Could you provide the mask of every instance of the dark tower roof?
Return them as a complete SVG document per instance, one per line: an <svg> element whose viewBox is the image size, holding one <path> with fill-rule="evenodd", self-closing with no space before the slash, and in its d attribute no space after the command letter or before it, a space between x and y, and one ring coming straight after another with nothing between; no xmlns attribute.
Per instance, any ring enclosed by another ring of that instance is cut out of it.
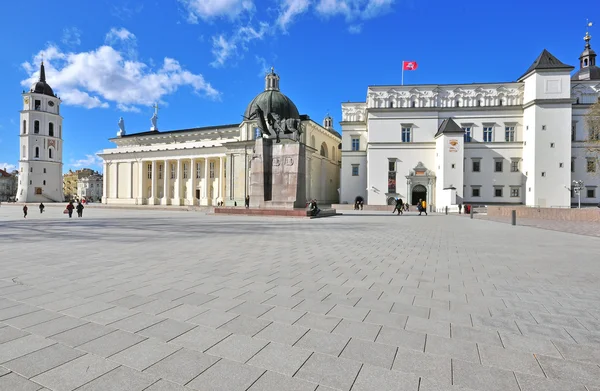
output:
<svg viewBox="0 0 600 391"><path fill-rule="evenodd" d="M301 119L296 105L287 96L280 92L279 87L279 77L272 68L270 73L266 75L265 82L265 91L257 95L249 104L244 114L244 118L248 118L255 112L257 105L266 114L270 112L278 114L281 118L290 119Z"/></svg>
<svg viewBox="0 0 600 391"><path fill-rule="evenodd" d="M437 137L443 134L464 134L464 130L451 118L448 118L443 121L434 137Z"/></svg>
<svg viewBox="0 0 600 391"><path fill-rule="evenodd" d="M519 79L521 79L530 73L535 70L540 70L561 69L570 70L574 69L574 67L563 63L548 51L545 48L540 55L536 59L533 63L527 70Z"/></svg>
<svg viewBox="0 0 600 391"><path fill-rule="evenodd" d="M572 80L578 81L583 80L600 80L600 68L596 64L596 54L594 50L593 51L590 44L591 36L587 31L584 39L586 43L583 51L579 58L580 62L580 69L572 76Z"/></svg>
<svg viewBox="0 0 600 391"><path fill-rule="evenodd" d="M40 74L39 81L33 84L31 88L30 92L38 93L54 97L55 95L51 87L46 83L45 70L44 65L42 60L40 68Z"/></svg>

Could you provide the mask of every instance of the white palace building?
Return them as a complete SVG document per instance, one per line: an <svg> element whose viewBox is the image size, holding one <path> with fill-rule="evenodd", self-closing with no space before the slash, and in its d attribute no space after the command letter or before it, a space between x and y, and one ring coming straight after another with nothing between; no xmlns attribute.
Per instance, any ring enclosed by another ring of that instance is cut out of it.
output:
<svg viewBox="0 0 600 391"><path fill-rule="evenodd" d="M125 134L123 122L117 137L110 140L116 144L116 148L106 149L99 156L104 160L103 203L111 204L182 205L210 205L243 206L250 187L250 168L253 161L255 140L259 135L256 120L250 119L258 106L266 113L271 112L279 113L281 117L301 120L303 131L300 142L307 145L306 190L306 200L317 199L321 203L336 203L339 198L340 163L339 148L341 137L333 128L333 119L327 115L322 126L305 115L301 115L293 102L279 90L279 76L272 70L266 77L264 90L249 103L241 123L177 130L159 131L156 124L157 112L153 118L153 125L150 131L131 134Z"/></svg>
<svg viewBox="0 0 600 391"><path fill-rule="evenodd" d="M572 75L574 67L564 64L545 49L516 82L451 85L368 86L366 102L342 104L342 144L341 203L353 203L357 196L363 197L366 204L377 205L391 204L398 197L414 205L423 198L432 209L455 208L459 204L520 204L544 207L568 207L578 200L571 189L572 180L583 180L586 186L581 195L582 203L598 203L600 178L596 174L597 165L594 157L588 154L588 136L585 124L585 114L600 95L600 69L596 64L596 55L590 45L590 35L586 33L584 50L579 59L579 70Z"/></svg>

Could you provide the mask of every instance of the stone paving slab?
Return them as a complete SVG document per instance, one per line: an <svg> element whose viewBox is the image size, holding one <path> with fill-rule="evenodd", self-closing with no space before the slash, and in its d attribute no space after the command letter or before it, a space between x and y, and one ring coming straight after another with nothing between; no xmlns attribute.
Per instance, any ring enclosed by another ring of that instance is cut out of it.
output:
<svg viewBox="0 0 600 391"><path fill-rule="evenodd" d="M514 391L600 390L600 261L589 255L600 253L600 240L590 235L576 235L568 222L553 222L549 229L503 224L493 221L432 214L419 217L412 212L400 217L378 212L357 213L317 220L260 217L216 216L170 210L87 208L85 219L68 220L60 213L31 214L25 221L17 208L1 206L0 215L0 254L0 390L115 390L178 391L221 390L364 391L395 390L418 391ZM47 255L58 233L69 238L69 251L53 258Z"/></svg>

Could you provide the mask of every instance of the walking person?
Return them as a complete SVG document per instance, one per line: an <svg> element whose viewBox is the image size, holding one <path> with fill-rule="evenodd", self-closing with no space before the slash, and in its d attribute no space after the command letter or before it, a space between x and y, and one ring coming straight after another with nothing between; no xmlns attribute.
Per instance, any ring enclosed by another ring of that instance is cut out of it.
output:
<svg viewBox="0 0 600 391"><path fill-rule="evenodd" d="M249 207L250 202L250 198L248 194L245 199L245 208L248 209Z"/></svg>
<svg viewBox="0 0 600 391"><path fill-rule="evenodd" d="M84 207L80 200L76 208L78 216L79 217L81 218L82 216Z"/></svg>
<svg viewBox="0 0 600 391"><path fill-rule="evenodd" d="M27 205L24 205L23 208L24 218L28 217L27 216L28 209Z"/></svg>
<svg viewBox="0 0 600 391"><path fill-rule="evenodd" d="M404 204L401 198L398 198L396 201L396 208L398 213L396 214L400 215L403 214Z"/></svg>
<svg viewBox="0 0 600 391"><path fill-rule="evenodd" d="M44 211L45 207L43 203L40 203L39 207L40 213L41 215Z"/></svg>
<svg viewBox="0 0 600 391"><path fill-rule="evenodd" d="M399 198L396 198L395 201L394 208L392 214L396 213L397 210L399 205Z"/></svg>
<svg viewBox="0 0 600 391"><path fill-rule="evenodd" d="M72 219L73 208L74 210L73 201L70 201L67 206L66 209L70 219L71 217Z"/></svg>
<svg viewBox="0 0 600 391"><path fill-rule="evenodd" d="M421 202L422 210L425 214L426 216L428 215L427 212L427 204L425 200L422 200Z"/></svg>
<svg viewBox="0 0 600 391"><path fill-rule="evenodd" d="M458 204L459 214L463 213L462 212L462 204Z"/></svg>

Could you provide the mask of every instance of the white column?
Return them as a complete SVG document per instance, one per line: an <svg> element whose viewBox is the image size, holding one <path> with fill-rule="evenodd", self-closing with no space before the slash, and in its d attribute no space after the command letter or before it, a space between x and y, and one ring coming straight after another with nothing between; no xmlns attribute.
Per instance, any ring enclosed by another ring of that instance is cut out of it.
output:
<svg viewBox="0 0 600 391"><path fill-rule="evenodd" d="M225 200L224 188L225 180L224 157L220 157L219 160L219 197L221 198L221 202Z"/></svg>
<svg viewBox="0 0 600 391"><path fill-rule="evenodd" d="M140 160L139 164L139 168L138 189L139 189L138 194L139 203L143 205L143 199L144 199L146 195L144 189L144 176L148 174L144 166L144 162Z"/></svg>
<svg viewBox="0 0 600 391"><path fill-rule="evenodd" d="M152 160L151 180L151 192L152 204L157 197L156 190L156 181L157 177L156 164L156 160Z"/></svg>
<svg viewBox="0 0 600 391"><path fill-rule="evenodd" d="M195 160L192 157L190 160L189 174L190 176L190 183L191 183L189 191L188 200L189 200L191 205L195 205L196 180Z"/></svg>
<svg viewBox="0 0 600 391"><path fill-rule="evenodd" d="M177 163L175 175L174 193L174 197L176 200L176 204L179 205L181 197L180 191L181 189L181 181L182 177L181 172L181 159L177 159Z"/></svg>
<svg viewBox="0 0 600 391"><path fill-rule="evenodd" d="M107 199L109 195L108 194L107 192L108 188L108 180L109 176L108 171L108 164L104 161L103 168L103 184L102 197L102 201L103 203L107 203L106 199Z"/></svg>
<svg viewBox="0 0 600 391"><path fill-rule="evenodd" d="M208 190L209 184L209 177L208 179L209 171L208 169L209 165L209 160L208 158L204 158L205 167L204 168L204 181L203 194L203 198L207 199L209 194Z"/></svg>
<svg viewBox="0 0 600 391"><path fill-rule="evenodd" d="M119 188L118 190L119 184L119 162L115 163L115 178L114 182L115 196L114 198L118 198L119 192ZM111 183L111 187L113 187L112 185Z"/></svg>
<svg viewBox="0 0 600 391"><path fill-rule="evenodd" d="M129 163L130 167L129 188L129 198L132 199L133 199L133 186L134 180L133 176L134 170L134 163L133 161Z"/></svg>
<svg viewBox="0 0 600 391"><path fill-rule="evenodd" d="M163 193L163 197L166 201L168 198L168 190L169 192L168 185L168 179L169 175L168 170L168 162L165 158L163 166L163 178L164 184Z"/></svg>

